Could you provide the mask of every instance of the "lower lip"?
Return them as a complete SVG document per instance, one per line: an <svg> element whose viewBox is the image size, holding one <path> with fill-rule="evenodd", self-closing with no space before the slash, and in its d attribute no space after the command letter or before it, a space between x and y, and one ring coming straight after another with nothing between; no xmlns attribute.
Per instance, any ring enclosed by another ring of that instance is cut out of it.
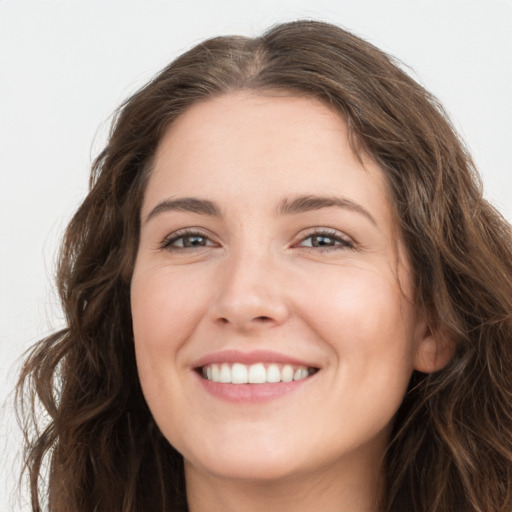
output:
<svg viewBox="0 0 512 512"><path fill-rule="evenodd" d="M201 384L206 391L217 398L234 403L258 403L270 401L279 398L295 391L308 381L314 377L312 376L297 381L273 383L253 384L227 384L209 381L198 375Z"/></svg>

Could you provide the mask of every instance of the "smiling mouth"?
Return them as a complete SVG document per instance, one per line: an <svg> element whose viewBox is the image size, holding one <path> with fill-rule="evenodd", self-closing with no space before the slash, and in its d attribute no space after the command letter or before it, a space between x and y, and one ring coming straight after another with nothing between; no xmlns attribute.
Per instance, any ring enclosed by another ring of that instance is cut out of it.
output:
<svg viewBox="0 0 512 512"><path fill-rule="evenodd" d="M260 384L298 381L306 379L317 372L318 368L301 365L270 363L257 363L249 365L238 363L214 363L202 366L197 369L202 378L211 382L227 384Z"/></svg>

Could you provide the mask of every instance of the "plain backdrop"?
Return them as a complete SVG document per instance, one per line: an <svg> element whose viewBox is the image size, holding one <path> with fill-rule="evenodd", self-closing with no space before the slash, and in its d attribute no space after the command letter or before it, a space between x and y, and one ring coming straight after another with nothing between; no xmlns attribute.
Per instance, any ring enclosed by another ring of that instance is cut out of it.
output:
<svg viewBox="0 0 512 512"><path fill-rule="evenodd" d="M0 403L0 512L29 511L27 503L17 505L12 496L20 442L15 426L10 393L16 380L21 355L33 342L64 324L52 284L57 245L68 220L86 192L90 162L103 146L108 130L110 116L117 106L173 58L206 37L223 34L256 35L275 22L307 17L333 22L351 30L395 56L410 67L409 72L440 99L472 151L483 178L487 197L512 221L512 0L280 0L62 1L0 1Z"/></svg>

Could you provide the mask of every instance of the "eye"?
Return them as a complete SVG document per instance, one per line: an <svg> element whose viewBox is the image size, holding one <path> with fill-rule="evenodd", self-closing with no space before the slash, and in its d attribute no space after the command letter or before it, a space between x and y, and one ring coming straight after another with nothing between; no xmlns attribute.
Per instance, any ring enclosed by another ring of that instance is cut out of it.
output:
<svg viewBox="0 0 512 512"><path fill-rule="evenodd" d="M171 250L181 250L192 249L216 245L209 237L202 233L189 231L185 232L180 232L171 234L162 242L161 247L162 249Z"/></svg>
<svg viewBox="0 0 512 512"><path fill-rule="evenodd" d="M354 247L353 241L345 235L335 230L323 230L319 231L316 231L303 238L297 245L300 247L304 247L313 249L317 248L321 250L352 248Z"/></svg>

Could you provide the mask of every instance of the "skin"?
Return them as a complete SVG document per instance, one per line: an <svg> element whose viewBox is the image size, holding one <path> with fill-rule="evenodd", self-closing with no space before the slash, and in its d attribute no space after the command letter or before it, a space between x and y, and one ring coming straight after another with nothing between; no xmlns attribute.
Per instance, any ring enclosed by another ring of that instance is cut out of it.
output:
<svg viewBox="0 0 512 512"><path fill-rule="evenodd" d="M131 287L132 314L138 370L146 400L164 436L184 455L188 497L191 511L317 511L374 512L382 487L381 461L388 442L392 419L402 400L413 369L428 372L442 367L448 356L437 351L435 340L422 314L412 305L413 288L406 252L399 235L383 172L370 158L357 159L350 147L344 120L318 100L301 97L235 92L194 105L171 126L159 144L141 212L141 236ZM194 367L199 358L228 348L244 352L263 349L298 358L320 370L292 392L262 403L232 403L206 392ZM279 206L302 195L348 199L353 206L325 206L305 211L279 212ZM157 207L166 201L192 197L213 202L218 207L219 215ZM178 238L192 227L196 238ZM199 246L183 247L183 242L197 241ZM311 246L320 239L326 246ZM320 231L324 238L311 238Z"/></svg>

